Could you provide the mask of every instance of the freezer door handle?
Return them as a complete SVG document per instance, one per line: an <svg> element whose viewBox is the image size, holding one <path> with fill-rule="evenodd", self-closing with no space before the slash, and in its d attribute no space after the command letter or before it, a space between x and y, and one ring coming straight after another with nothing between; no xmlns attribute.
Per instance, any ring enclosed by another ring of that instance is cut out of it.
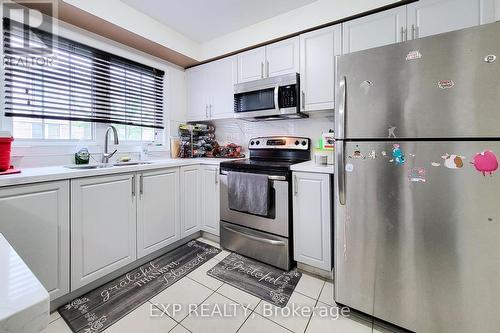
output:
<svg viewBox="0 0 500 333"><path fill-rule="evenodd" d="M338 178L337 179L337 184L339 201L340 205L345 205L346 197L345 190L345 156L344 152L345 148L345 141L337 141L336 147L337 157L336 155L337 170L336 174Z"/></svg>
<svg viewBox="0 0 500 333"><path fill-rule="evenodd" d="M346 78L345 76L339 81L340 98L338 110L338 115L336 133L336 137L339 139L345 139L345 122L346 100Z"/></svg>

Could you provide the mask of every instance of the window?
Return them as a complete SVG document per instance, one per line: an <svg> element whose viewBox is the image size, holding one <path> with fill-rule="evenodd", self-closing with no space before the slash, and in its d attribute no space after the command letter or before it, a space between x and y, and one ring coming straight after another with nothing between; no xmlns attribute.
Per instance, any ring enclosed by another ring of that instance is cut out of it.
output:
<svg viewBox="0 0 500 333"><path fill-rule="evenodd" d="M15 137L21 139L70 140L93 140L94 123L115 124L123 140L138 141L154 141L158 130L163 129L163 80L164 72L93 48L61 37L55 37L41 30L4 18L4 37L5 89L5 116L12 117L12 127ZM26 56L47 59L41 55L31 55L28 50L19 49L19 45L26 45L25 39L29 37L29 45L36 45L51 41L52 60L23 62ZM25 34L27 28L30 34Z"/></svg>

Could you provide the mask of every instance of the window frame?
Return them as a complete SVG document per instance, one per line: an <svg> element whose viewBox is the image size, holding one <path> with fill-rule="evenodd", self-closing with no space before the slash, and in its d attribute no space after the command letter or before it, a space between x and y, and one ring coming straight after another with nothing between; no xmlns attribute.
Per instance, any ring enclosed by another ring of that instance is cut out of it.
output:
<svg viewBox="0 0 500 333"><path fill-rule="evenodd" d="M82 142L89 146L97 146L102 145L103 140L104 134L108 126L113 125L113 123L99 122L89 122L91 125L91 139L54 139L40 138L19 138L14 141L14 146L59 146L73 146L77 143ZM155 146L160 146L167 147L167 140L169 128L168 123L167 103L168 69L159 69L165 73L161 88L161 95L163 105L161 109L163 116L162 124L164 128L153 128L154 134L154 141L143 140L143 133L141 133L141 140L131 140L120 138L120 144L124 147L129 147L146 144L151 144ZM57 34L61 37L71 39L78 43L84 44L103 52L120 54L121 50L130 53L130 50L124 50L122 44L118 48L114 45L114 50L110 50L106 47L95 46L95 42L102 43L92 35L88 41L88 36L76 36L72 36L70 32L68 37L66 33ZM6 117L4 110L0 114L0 129L9 131L13 133L15 117ZM0 103L5 106L5 67L0 68L0 85L2 89ZM149 64L144 66L158 67L161 68L166 65L151 65ZM0 43L0 52L4 55L3 43ZM137 58L137 53L135 56L125 55L125 59L132 58ZM44 124L49 119L42 118L41 120ZM64 31L67 27L59 28L59 32ZM3 25L0 25L0 30L3 36ZM141 63L141 60L129 60L133 62ZM152 60L144 62L155 63L157 61ZM122 125L125 126L135 126L133 125ZM82 34L79 31L77 35ZM26 119L35 119L28 117ZM45 125L43 130L45 134ZM142 129L151 127L142 127Z"/></svg>

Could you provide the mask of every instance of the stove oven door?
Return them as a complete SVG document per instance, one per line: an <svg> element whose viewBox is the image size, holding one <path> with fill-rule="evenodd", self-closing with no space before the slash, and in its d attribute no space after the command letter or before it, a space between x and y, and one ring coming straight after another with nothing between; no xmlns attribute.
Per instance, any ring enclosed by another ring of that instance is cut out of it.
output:
<svg viewBox="0 0 500 333"><path fill-rule="evenodd" d="M268 217L259 216L230 209L228 199L228 184L227 175L222 172L220 179L220 202L221 220L227 222L249 228L285 237L289 237L289 184L285 176L281 176L269 175L271 186L271 201Z"/></svg>

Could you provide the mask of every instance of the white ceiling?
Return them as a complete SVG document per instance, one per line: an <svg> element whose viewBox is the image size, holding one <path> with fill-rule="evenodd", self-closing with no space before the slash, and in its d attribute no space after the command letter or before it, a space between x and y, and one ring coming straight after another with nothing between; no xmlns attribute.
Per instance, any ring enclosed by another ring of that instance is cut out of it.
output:
<svg viewBox="0 0 500 333"><path fill-rule="evenodd" d="M204 42L265 20L278 15L317 1L318 0L120 0L124 3L168 26L197 42Z"/></svg>

